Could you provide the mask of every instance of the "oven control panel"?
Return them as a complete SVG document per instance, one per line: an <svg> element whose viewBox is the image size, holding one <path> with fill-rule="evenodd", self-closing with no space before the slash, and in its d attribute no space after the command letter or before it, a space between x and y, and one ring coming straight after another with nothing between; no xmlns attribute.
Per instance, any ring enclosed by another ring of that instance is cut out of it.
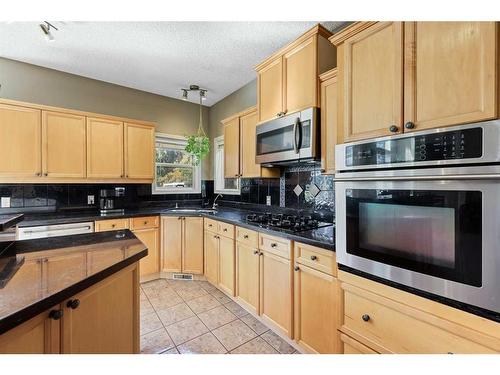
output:
<svg viewBox="0 0 500 375"><path fill-rule="evenodd" d="M347 146L345 150L345 160L346 166L363 166L412 162L437 161L455 159L459 159L478 158L482 156L483 148L483 129L479 127L459 130L426 134L394 139L388 139Z"/></svg>

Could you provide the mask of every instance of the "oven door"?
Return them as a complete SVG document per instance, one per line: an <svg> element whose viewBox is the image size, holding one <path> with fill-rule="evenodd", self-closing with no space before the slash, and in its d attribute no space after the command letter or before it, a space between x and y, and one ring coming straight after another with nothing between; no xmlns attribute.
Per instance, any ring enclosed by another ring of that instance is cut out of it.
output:
<svg viewBox="0 0 500 375"><path fill-rule="evenodd" d="M498 248L500 241L500 182L496 180L462 180L458 180L368 181L336 181L336 250L339 263L370 274L421 290L500 313L500 252Z"/></svg>

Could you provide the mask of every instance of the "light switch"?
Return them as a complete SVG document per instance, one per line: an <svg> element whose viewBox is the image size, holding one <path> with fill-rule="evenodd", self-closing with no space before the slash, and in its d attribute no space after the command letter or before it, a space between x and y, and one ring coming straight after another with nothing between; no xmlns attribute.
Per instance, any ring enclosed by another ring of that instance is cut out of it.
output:
<svg viewBox="0 0 500 375"><path fill-rule="evenodd" d="M11 197L1 197L1 207L4 208L10 208L11 206Z"/></svg>
<svg viewBox="0 0 500 375"><path fill-rule="evenodd" d="M93 195L88 195L88 200L87 198L88 204L89 205L93 205L95 202L95 196Z"/></svg>

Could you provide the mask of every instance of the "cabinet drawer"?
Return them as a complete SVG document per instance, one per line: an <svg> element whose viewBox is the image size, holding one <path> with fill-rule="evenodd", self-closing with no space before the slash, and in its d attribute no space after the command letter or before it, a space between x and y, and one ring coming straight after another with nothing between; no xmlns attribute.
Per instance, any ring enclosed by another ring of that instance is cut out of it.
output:
<svg viewBox="0 0 500 375"><path fill-rule="evenodd" d="M291 259L291 241L265 234L259 234L259 249L264 250L287 259Z"/></svg>
<svg viewBox="0 0 500 375"><path fill-rule="evenodd" d="M204 221L204 226L205 230L208 230L213 232L217 232L218 228L218 222L214 220L205 218Z"/></svg>
<svg viewBox="0 0 500 375"><path fill-rule="evenodd" d="M295 257L297 263L303 264L308 266L314 269L328 274L333 276L337 276L337 266L335 252L300 243L296 242L294 246L295 246Z"/></svg>
<svg viewBox="0 0 500 375"><path fill-rule="evenodd" d="M223 236L233 239L234 239L235 226L231 224L229 224L222 222L218 222L218 233Z"/></svg>
<svg viewBox="0 0 500 375"><path fill-rule="evenodd" d="M343 348L343 354L378 354L377 352L368 347L356 340L346 335L342 334L340 334L340 338L342 342Z"/></svg>
<svg viewBox="0 0 500 375"><path fill-rule="evenodd" d="M128 229L129 227L129 219L114 219L112 220L104 220L96 221L95 224L95 231L98 232L116 230L124 229Z"/></svg>
<svg viewBox="0 0 500 375"><path fill-rule="evenodd" d="M143 229L156 228L159 226L159 217L157 216L152 216L148 217L138 217L130 219L130 229L133 230Z"/></svg>
<svg viewBox="0 0 500 375"><path fill-rule="evenodd" d="M256 248L258 247L258 232L249 229L238 227L236 227L236 240L241 243L247 245L251 247Z"/></svg>
<svg viewBox="0 0 500 375"><path fill-rule="evenodd" d="M375 294L354 287L346 289L343 285L345 291L344 298L344 325L341 330L365 342L378 351L391 353L408 354L485 353L494 353L495 351L444 329L443 321L434 316Z"/></svg>

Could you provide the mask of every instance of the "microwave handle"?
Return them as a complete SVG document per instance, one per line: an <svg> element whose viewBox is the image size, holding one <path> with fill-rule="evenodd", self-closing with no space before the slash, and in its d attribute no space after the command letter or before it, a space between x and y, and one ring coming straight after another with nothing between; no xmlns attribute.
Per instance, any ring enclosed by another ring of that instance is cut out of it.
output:
<svg viewBox="0 0 500 375"><path fill-rule="evenodd" d="M298 154L301 146L302 140L302 131L301 126L300 119L298 116L295 120L294 125L293 132L294 130L294 151L297 155Z"/></svg>

